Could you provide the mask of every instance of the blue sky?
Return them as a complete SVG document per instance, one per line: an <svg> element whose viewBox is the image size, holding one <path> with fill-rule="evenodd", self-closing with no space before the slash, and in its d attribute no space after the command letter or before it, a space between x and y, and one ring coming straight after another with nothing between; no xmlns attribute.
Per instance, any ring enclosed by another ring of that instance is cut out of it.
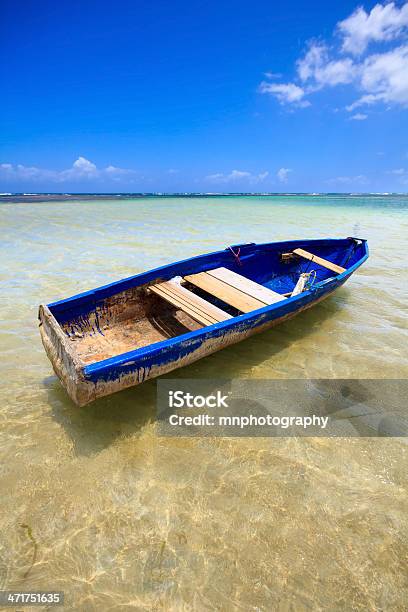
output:
<svg viewBox="0 0 408 612"><path fill-rule="evenodd" d="M33 0L2 0L0 11L2 27L1 47L0 150L0 191L51 192L178 191L347 191L408 191L408 2L359 5L355 2L332 3L309 0L283 2L163 1L152 2L88 0L84 2Z"/></svg>

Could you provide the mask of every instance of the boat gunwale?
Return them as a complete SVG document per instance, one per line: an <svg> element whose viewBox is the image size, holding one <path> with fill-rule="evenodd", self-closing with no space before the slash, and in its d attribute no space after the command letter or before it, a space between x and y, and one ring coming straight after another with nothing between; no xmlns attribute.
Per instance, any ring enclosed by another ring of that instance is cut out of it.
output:
<svg viewBox="0 0 408 612"><path fill-rule="evenodd" d="M64 312L69 309L74 302L78 305L86 302L89 298L100 299L105 299L125 290L144 285L151 280L161 279L160 273L164 272L169 268L175 267L202 259L213 258L223 256L230 251L230 247L226 247L225 249L203 254L197 255L173 262L168 263L150 270L140 272L136 274L66 298L48 303L47 307L53 311L54 316L58 321L56 314ZM368 257L367 242L365 239L350 237L344 238L334 238L304 239L275 242L257 243L249 243L233 245L231 248L241 248L241 258L253 253L257 250L263 251L272 246L273 250L304 246L313 243L319 246L330 245L336 243L344 242L351 239L360 241L366 245L366 252ZM115 290L121 286L120 291ZM140 283L134 282L141 279ZM244 252L247 248L248 253ZM146 280L142 279L146 276Z"/></svg>

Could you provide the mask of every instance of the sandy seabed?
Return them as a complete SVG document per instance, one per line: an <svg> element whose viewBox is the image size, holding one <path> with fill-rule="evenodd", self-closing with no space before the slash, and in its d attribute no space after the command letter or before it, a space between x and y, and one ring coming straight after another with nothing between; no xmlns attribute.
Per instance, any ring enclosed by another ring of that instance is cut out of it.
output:
<svg viewBox="0 0 408 612"><path fill-rule="evenodd" d="M71 403L54 374L41 346L36 320L38 304L62 298L168 262L242 242L357 235L369 239L370 260L329 299L281 326L220 352L171 375L183 378L407 378L407 262L408 197L296 197L287 198L154 199L19 203L0 204L1 359L0 422L0 589L65 591L64 610L336 610L407 610L408 604L408 448L405 439L160 438L155 425L155 380L79 409Z"/></svg>

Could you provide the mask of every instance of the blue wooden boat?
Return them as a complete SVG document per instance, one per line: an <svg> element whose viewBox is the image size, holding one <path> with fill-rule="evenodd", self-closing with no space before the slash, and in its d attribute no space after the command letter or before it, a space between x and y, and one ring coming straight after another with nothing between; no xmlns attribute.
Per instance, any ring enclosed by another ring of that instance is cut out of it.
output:
<svg viewBox="0 0 408 612"><path fill-rule="evenodd" d="M369 256L366 240L350 237L342 239L301 240L261 244L250 243L238 245L157 268L39 308L40 329L43 344L55 371L73 401L81 406L101 397L172 371L277 324L316 304L342 285Z"/></svg>

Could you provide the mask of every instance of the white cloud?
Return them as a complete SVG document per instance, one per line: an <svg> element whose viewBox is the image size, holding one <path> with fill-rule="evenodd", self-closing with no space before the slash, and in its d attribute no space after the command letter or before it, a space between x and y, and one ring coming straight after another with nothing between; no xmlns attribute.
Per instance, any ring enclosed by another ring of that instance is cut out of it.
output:
<svg viewBox="0 0 408 612"><path fill-rule="evenodd" d="M295 84L291 83L282 84L270 83L263 81L260 85L259 89L261 93L267 93L275 96L281 104L289 103L301 106L308 106L310 102L303 100L306 92L302 88Z"/></svg>
<svg viewBox="0 0 408 612"><path fill-rule="evenodd" d="M86 174L84 175L94 174L98 171L96 165L85 158L81 156L73 163L73 171L79 174Z"/></svg>
<svg viewBox="0 0 408 612"><path fill-rule="evenodd" d="M349 17L338 24L338 29L343 39L342 49L345 52L358 55L365 51L370 42L376 42L389 41L400 36L403 31L408 25L408 2L399 9L393 2L384 5L376 4L369 14L361 7L357 8Z"/></svg>
<svg viewBox="0 0 408 612"><path fill-rule="evenodd" d="M56 179L56 173L50 170L42 169L32 166L25 166L21 164L13 165L9 163L2 163L0 166L0 177L15 180L37 180L43 178L54 180Z"/></svg>
<svg viewBox="0 0 408 612"><path fill-rule="evenodd" d="M371 102L378 100L390 103L394 102L403 105L408 105L408 45L396 48L392 51L381 54L372 55L365 60L362 69L361 85L363 89L367 91L369 95L374 96L375 100L371 100Z"/></svg>
<svg viewBox="0 0 408 612"><path fill-rule="evenodd" d="M288 181L288 175L293 171L291 170L293 169L281 167L277 172L277 177L279 181L283 183L287 183Z"/></svg>
<svg viewBox="0 0 408 612"><path fill-rule="evenodd" d="M253 174L247 171L233 170L228 174L218 173L206 176L206 180L215 183L232 183L241 181L244 179L251 183L257 183L261 182L265 180L269 174L269 171L262 172L258 174Z"/></svg>
<svg viewBox="0 0 408 612"><path fill-rule="evenodd" d="M125 177L128 179L133 177L138 173L134 170L119 168L111 165L104 168L98 169L94 163L81 156L72 164L71 168L59 171L29 166L25 166L20 164L14 165L7 163L0 164L0 178L7 179L18 182L24 180L40 181L45 180L57 183L62 183L71 180L85 180L89 179L110 180L118 181Z"/></svg>
<svg viewBox="0 0 408 612"><path fill-rule="evenodd" d="M356 113L349 118L352 120L361 121L366 120L368 116L366 114L360 113Z"/></svg>
<svg viewBox="0 0 408 612"><path fill-rule="evenodd" d="M282 104L293 106L306 106L310 104L308 97L323 88L349 85L358 91L359 97L353 102L347 105L346 109L351 112L360 107L377 104L396 105L408 108L408 45L401 39L408 37L408 1L399 9L394 3L378 4L367 14L363 8L357 9L352 15L337 25L337 30L343 38L341 49L336 49L333 43L330 47L326 42L310 42L305 53L296 63L296 78L294 82L284 83L272 83L264 81L260 84L259 92L273 95ZM364 53L371 41L392 43L393 47L381 52L367 54L363 57L355 57Z"/></svg>
<svg viewBox="0 0 408 612"><path fill-rule="evenodd" d="M297 61L297 69L299 77L304 82L310 80L312 89L319 88L326 86L333 86L352 82L355 76L356 68L352 59L349 58L330 61L328 49L326 45L319 43L312 43L304 57Z"/></svg>
<svg viewBox="0 0 408 612"><path fill-rule="evenodd" d="M297 61L297 69L299 77L302 81L306 81L313 77L316 69L322 65L327 56L327 49L326 45L318 43L311 43L304 57Z"/></svg>
<svg viewBox="0 0 408 612"><path fill-rule="evenodd" d="M243 171L233 170L227 177L228 180L239 180L243 178L247 178L251 176L251 173L246 171Z"/></svg>
<svg viewBox="0 0 408 612"><path fill-rule="evenodd" d="M408 172L406 169L402 168L397 168L399 169L394 169L388 172L391 174L399 176L402 176L408 173Z"/></svg>
<svg viewBox="0 0 408 612"><path fill-rule="evenodd" d="M371 105L380 102L408 107L408 44L385 53L372 55L367 58L361 65L360 82L360 88L368 92L363 95L354 102L346 107L347 111L352 111L359 107Z"/></svg>
<svg viewBox="0 0 408 612"><path fill-rule="evenodd" d="M318 85L322 87L327 86L333 86L351 83L355 77L357 69L352 60L348 58L335 61L329 61L325 64L317 68L315 72L314 77Z"/></svg>

